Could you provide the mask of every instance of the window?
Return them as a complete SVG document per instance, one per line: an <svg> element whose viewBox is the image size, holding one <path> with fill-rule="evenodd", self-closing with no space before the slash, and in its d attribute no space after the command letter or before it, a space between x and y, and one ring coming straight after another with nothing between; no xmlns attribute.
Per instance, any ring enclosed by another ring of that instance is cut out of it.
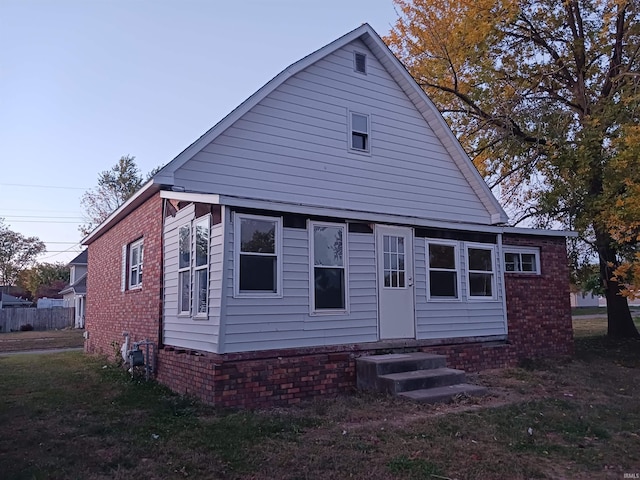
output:
<svg viewBox="0 0 640 480"><path fill-rule="evenodd" d="M364 152L369 152L369 116L364 114L355 113L351 112L350 115L351 148L353 150Z"/></svg>
<svg viewBox="0 0 640 480"><path fill-rule="evenodd" d="M505 272L510 273L540 274L539 255L539 250L535 248L504 247L504 252Z"/></svg>
<svg viewBox="0 0 640 480"><path fill-rule="evenodd" d="M346 283L347 279L345 261L346 226L340 224L312 223L310 230L310 249L312 253L311 264L311 298L314 312L324 312L337 311L344 312L346 308Z"/></svg>
<svg viewBox="0 0 640 480"><path fill-rule="evenodd" d="M494 248L485 246L473 245L467 245L467 261L468 275L467 279L468 293L468 298L481 299L495 299Z"/></svg>
<svg viewBox="0 0 640 480"><path fill-rule="evenodd" d="M188 224L179 228L179 265L178 276L179 280L178 284L179 292L179 314L190 314L191 294L191 226Z"/></svg>
<svg viewBox="0 0 640 480"><path fill-rule="evenodd" d="M280 242L282 226L281 218L241 214L236 214L235 229L235 251L236 255L235 270L235 293L240 295L259 296L277 296L281 294L281 265Z"/></svg>
<svg viewBox="0 0 640 480"><path fill-rule="evenodd" d="M457 243L437 243L427 242L428 254L429 294L429 299L459 299L458 250Z"/></svg>
<svg viewBox="0 0 640 480"><path fill-rule="evenodd" d="M367 58L365 54L358 52L354 52L354 70L359 73L366 74L366 58Z"/></svg>
<svg viewBox="0 0 640 480"><path fill-rule="evenodd" d="M405 245L403 236L387 235L383 235L383 262L384 288L405 288L406 284Z"/></svg>
<svg viewBox="0 0 640 480"><path fill-rule="evenodd" d="M129 250L128 275L128 289L141 288L142 286L143 262L143 240L141 239L130 244L128 250Z"/></svg>
<svg viewBox="0 0 640 480"><path fill-rule="evenodd" d="M195 297L195 315L207 315L208 287L209 246L210 231L209 220L208 216L195 222L195 287L194 291Z"/></svg>

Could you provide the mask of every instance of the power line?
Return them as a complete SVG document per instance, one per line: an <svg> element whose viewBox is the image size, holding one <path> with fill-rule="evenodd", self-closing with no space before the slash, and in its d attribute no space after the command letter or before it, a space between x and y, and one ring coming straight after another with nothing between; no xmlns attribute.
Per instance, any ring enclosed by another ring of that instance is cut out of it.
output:
<svg viewBox="0 0 640 480"><path fill-rule="evenodd" d="M64 216L56 217L58 216L53 217L45 215L0 215L0 217L5 218L3 219L18 218L45 218L66 219L78 219L82 220L82 217L78 216Z"/></svg>
<svg viewBox="0 0 640 480"><path fill-rule="evenodd" d="M13 220L8 223L38 223L59 224L76 224L80 222L78 221L82 221L81 218L80 220L74 221L69 221L59 220L61 221L53 220Z"/></svg>

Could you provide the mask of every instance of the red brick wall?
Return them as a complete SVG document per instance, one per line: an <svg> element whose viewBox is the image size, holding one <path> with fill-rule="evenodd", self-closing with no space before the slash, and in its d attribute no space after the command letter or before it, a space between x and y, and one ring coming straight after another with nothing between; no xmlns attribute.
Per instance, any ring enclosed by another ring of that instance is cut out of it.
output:
<svg viewBox="0 0 640 480"><path fill-rule="evenodd" d="M518 359L561 356L573 354L573 340L569 288L569 270L564 237L548 237L516 235L504 235L503 240L504 245L509 245L540 248L540 259L541 275L534 275L505 273L505 282L508 322L508 340L514 345Z"/></svg>
<svg viewBox="0 0 640 480"><path fill-rule="evenodd" d="M85 324L88 338L85 342L85 351L89 353L106 354L112 359L115 351L112 342L122 345L124 339L122 333L129 332L131 342L147 338L158 343L161 312L161 264L162 199L156 194L116 225L88 246L88 267L86 320ZM122 246L142 238L144 239L143 281L141 289L121 291L122 259Z"/></svg>

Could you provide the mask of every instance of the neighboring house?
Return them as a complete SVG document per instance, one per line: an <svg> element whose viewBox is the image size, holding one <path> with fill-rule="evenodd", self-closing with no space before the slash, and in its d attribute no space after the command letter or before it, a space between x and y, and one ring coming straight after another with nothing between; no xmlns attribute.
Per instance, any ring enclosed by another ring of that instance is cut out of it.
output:
<svg viewBox="0 0 640 480"><path fill-rule="evenodd" d="M85 319L86 297L87 264L88 252L86 248L68 264L70 271L70 279L69 283L64 289L59 292L63 297L65 307L75 307L75 320L74 322L75 328L84 328Z"/></svg>
<svg viewBox="0 0 640 480"><path fill-rule="evenodd" d="M599 305L600 297L592 293L588 292L575 291L570 293L570 302L572 307L598 307Z"/></svg>
<svg viewBox="0 0 640 480"><path fill-rule="evenodd" d="M0 291L0 309L7 308L33 307L33 302L16 297Z"/></svg>
<svg viewBox="0 0 640 480"><path fill-rule="evenodd" d="M180 154L83 241L89 251L86 352L113 355L113 342L122 343L126 331L134 342L147 338L158 344L157 379L180 393L195 395L208 402L228 406L260 406L293 403L309 396L351 391L355 386L355 358L363 354L419 350L447 355L449 366L471 370L510 366L525 358L564 356L573 352L565 233L505 227L507 216L435 107L371 27L365 24L287 68Z"/></svg>

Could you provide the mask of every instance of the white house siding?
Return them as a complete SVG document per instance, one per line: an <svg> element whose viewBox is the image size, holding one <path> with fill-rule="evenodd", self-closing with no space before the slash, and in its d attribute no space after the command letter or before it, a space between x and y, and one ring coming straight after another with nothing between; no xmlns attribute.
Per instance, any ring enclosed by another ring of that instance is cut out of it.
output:
<svg viewBox="0 0 640 480"><path fill-rule="evenodd" d="M170 346L214 352L218 352L218 344L220 324L222 271L222 256L223 224L211 226L211 231L209 255L210 264L209 275L209 288L208 317L196 319L189 315L178 315L178 259L179 245L178 236L180 227L195 219L195 210L193 205L189 205L178 212L175 217L169 217L165 220L164 233L164 266L163 285L164 289L163 308L163 343Z"/></svg>
<svg viewBox="0 0 640 480"><path fill-rule="evenodd" d="M174 173L175 184L188 190L291 203L484 224L490 223L490 216L437 137L409 99L361 41L355 41L288 79ZM349 152L348 110L370 115L371 155ZM353 70L353 50L367 52L367 76Z"/></svg>
<svg viewBox="0 0 640 480"><path fill-rule="evenodd" d="M427 300L428 280L426 258L426 247L428 239L415 238L415 281L417 332L417 339L434 339L502 335L506 335L506 316L503 299L504 291L502 280L500 254L496 245L495 254L496 269L494 273L496 281L496 299L491 301L477 300L467 300L467 288L465 280L467 273L464 242L458 242L458 250L460 265L460 287L461 301L447 301ZM438 242L437 238L431 241Z"/></svg>
<svg viewBox="0 0 640 480"><path fill-rule="evenodd" d="M225 290L226 298L223 352L234 352L343 344L377 341L377 313L375 247L373 234L348 233L348 290L350 309L348 314L310 315L309 268L309 242L307 229L283 228L283 298L234 298L233 229L229 227L225 269Z"/></svg>

